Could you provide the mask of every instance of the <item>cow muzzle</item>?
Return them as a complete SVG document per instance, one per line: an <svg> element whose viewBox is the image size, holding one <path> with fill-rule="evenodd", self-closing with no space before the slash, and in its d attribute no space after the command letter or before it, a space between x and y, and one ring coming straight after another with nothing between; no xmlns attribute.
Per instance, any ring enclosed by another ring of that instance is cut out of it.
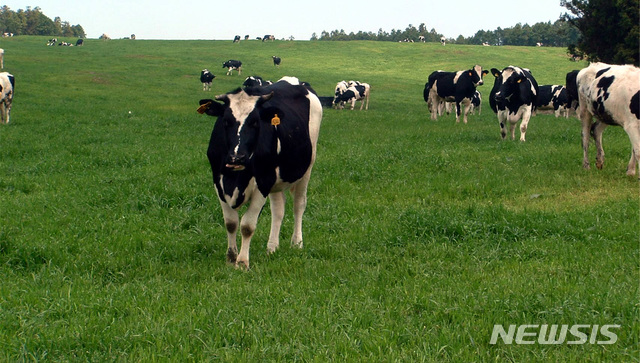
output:
<svg viewBox="0 0 640 363"><path fill-rule="evenodd" d="M232 170L233 171L241 171L245 169L246 167L246 156L244 155L239 154L235 154L233 155L229 155L225 167Z"/></svg>

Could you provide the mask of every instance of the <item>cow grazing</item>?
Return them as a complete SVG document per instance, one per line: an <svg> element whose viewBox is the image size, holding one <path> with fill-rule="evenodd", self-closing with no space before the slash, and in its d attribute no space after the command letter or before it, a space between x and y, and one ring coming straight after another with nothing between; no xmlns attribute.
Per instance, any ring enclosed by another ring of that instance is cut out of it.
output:
<svg viewBox="0 0 640 363"><path fill-rule="evenodd" d="M279 67L279 66L281 63L281 58L276 56L272 56L274 66Z"/></svg>
<svg viewBox="0 0 640 363"><path fill-rule="evenodd" d="M210 91L211 89L211 85L213 80L216 76L211 73L208 69L205 69L201 71L200 80L202 82L203 86L203 91Z"/></svg>
<svg viewBox="0 0 640 363"><path fill-rule="evenodd" d="M307 188L316 154L316 148L322 116L322 108L316 94L310 87L301 85L291 77L269 86L249 89L239 89L216 97L217 102L213 100L201 100L198 112L217 117L211 137L207 154L211 167L215 187L222 208L228 239L227 262L249 269L249 250L251 239L255 231L258 217L268 196L270 200L272 219L271 230L266 252L271 253L278 249L280 228L284 216L285 200L284 191L289 189L293 196L294 220L294 230L291 241L293 246L302 248L302 218L307 202ZM243 240L238 254L236 235L239 229ZM249 205L239 222L238 209L245 204Z"/></svg>
<svg viewBox="0 0 640 363"><path fill-rule="evenodd" d="M256 87L260 87L270 85L274 83L266 79L265 81L261 76L250 76L245 79L242 86L247 88Z"/></svg>
<svg viewBox="0 0 640 363"><path fill-rule="evenodd" d="M82 46L84 44L84 40L82 39L78 39L76 42L76 46Z"/></svg>
<svg viewBox="0 0 640 363"><path fill-rule="evenodd" d="M481 65L476 65L472 68L465 71L452 72L436 71L430 74L423 94L427 94L429 98L427 102L431 105L431 119L436 120L438 115L442 114L442 108L445 102L455 102L456 106L456 122L459 122L462 113L465 125L467 122L467 116L476 91L476 87L483 85L483 76L489 72L483 71ZM464 111L461 109L464 105Z"/></svg>
<svg viewBox="0 0 640 363"><path fill-rule="evenodd" d="M15 84L14 76L7 72L2 72L0 75L0 119L3 124L8 124L10 120L10 114L13 97L14 94Z"/></svg>
<svg viewBox="0 0 640 363"><path fill-rule="evenodd" d="M268 41L273 41L275 40L275 36L273 35L264 35L264 37L262 39L263 42L270 40Z"/></svg>
<svg viewBox="0 0 640 363"><path fill-rule="evenodd" d="M537 110L553 110L556 118L563 114L567 119L569 116L570 105L568 99L567 91L565 87L561 85L539 85L539 94L535 105Z"/></svg>
<svg viewBox="0 0 640 363"><path fill-rule="evenodd" d="M633 148L627 169L627 175L635 175L637 166L640 156L640 69L631 65L611 65L603 63L594 63L578 72L576 80L579 100L579 108L578 115L582 124L583 168L589 169L588 148L590 131L593 136L597 150L596 161L596 168L601 169L604 164L604 153L602 145L602 135L605 128L610 125L621 126L629 136ZM595 116L596 122L591 124Z"/></svg>
<svg viewBox="0 0 640 363"><path fill-rule="evenodd" d="M229 60L225 62L224 61L222 68L228 68L227 75L231 75L233 70L237 70L238 71L238 75L241 75L242 67L242 62L237 60Z"/></svg>
<svg viewBox="0 0 640 363"><path fill-rule="evenodd" d="M47 46L55 46L58 40L56 39L58 38L52 38L48 41Z"/></svg>
<svg viewBox="0 0 640 363"><path fill-rule="evenodd" d="M333 104L339 109L343 109L345 103L350 102L352 111L355 107L356 101L361 100L361 106L360 111L364 108L368 109L369 104L370 88L369 84L356 81L348 81L350 82L341 81L336 86Z"/></svg>
<svg viewBox="0 0 640 363"><path fill-rule="evenodd" d="M535 79L528 70L514 66L509 66L500 71L494 68L491 71L495 78L494 86L490 94L490 105L493 111L497 114L500 125L502 139L506 139L507 133L506 124L508 121L512 139L515 139L515 127L518 121L522 120L520 126L520 141L525 141L526 132L530 118L537 102L538 90L538 85Z"/></svg>
<svg viewBox="0 0 640 363"><path fill-rule="evenodd" d="M233 43L237 43L240 42L241 38L239 35L236 35L234 38Z"/></svg>

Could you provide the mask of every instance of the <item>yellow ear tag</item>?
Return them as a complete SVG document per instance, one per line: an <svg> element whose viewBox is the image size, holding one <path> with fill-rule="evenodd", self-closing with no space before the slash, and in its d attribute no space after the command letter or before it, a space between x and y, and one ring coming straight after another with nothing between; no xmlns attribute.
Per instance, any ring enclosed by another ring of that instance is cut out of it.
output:
<svg viewBox="0 0 640 363"><path fill-rule="evenodd" d="M521 83L522 81L522 79L518 79L517 83Z"/></svg>
<svg viewBox="0 0 640 363"><path fill-rule="evenodd" d="M276 113L275 116L272 118L271 123L274 126L278 126L280 123L280 119Z"/></svg>
<svg viewBox="0 0 640 363"><path fill-rule="evenodd" d="M211 102L207 102L209 103L202 104L197 110L198 113L203 114L206 112L211 104Z"/></svg>

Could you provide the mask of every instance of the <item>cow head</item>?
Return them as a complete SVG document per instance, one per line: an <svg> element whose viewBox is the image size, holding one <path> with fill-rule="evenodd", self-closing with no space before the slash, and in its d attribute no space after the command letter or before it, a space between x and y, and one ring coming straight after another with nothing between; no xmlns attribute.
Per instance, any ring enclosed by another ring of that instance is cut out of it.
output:
<svg viewBox="0 0 640 363"><path fill-rule="evenodd" d="M264 138L270 138L273 132L268 132L278 125L280 120L284 115L281 110L271 107L265 107L265 103L272 97L273 93L262 95L250 95L243 90L239 89L230 93L216 96L217 101L206 99L200 101L198 112L217 117L213 133L217 140L216 151L220 158L221 166L230 171L241 171L251 164L254 154L270 152L270 150L262 150L259 148L271 147L273 143L267 142L259 142Z"/></svg>
<svg viewBox="0 0 640 363"><path fill-rule="evenodd" d="M497 102L502 102L511 98L515 94L519 92L520 88L527 81L526 76L522 69L515 67L510 66L501 71L501 82L500 86L494 96Z"/></svg>
<svg viewBox="0 0 640 363"><path fill-rule="evenodd" d="M489 73L485 70L483 71L481 66L476 64L473 68L468 71L469 75L474 86L475 87L483 85L483 76Z"/></svg>

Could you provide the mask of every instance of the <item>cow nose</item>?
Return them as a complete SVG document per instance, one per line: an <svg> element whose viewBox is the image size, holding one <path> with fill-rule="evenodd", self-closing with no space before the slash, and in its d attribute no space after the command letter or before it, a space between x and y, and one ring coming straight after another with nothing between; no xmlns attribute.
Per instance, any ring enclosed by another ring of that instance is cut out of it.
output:
<svg viewBox="0 0 640 363"><path fill-rule="evenodd" d="M230 154L228 158L228 164L233 165L244 165L246 161L246 156L243 154Z"/></svg>
<svg viewBox="0 0 640 363"><path fill-rule="evenodd" d="M496 93L494 97L496 101L500 101L504 100L504 98L502 94L500 93Z"/></svg>

